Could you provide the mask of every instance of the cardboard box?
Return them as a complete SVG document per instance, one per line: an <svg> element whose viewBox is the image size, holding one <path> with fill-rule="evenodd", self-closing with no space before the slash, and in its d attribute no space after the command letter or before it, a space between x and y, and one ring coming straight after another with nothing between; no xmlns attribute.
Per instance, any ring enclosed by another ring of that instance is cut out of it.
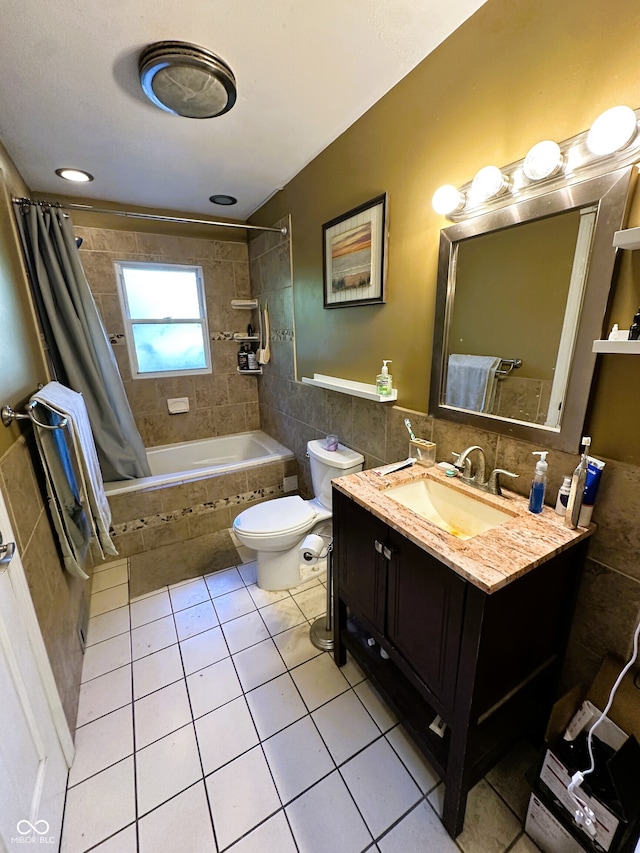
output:
<svg viewBox="0 0 640 853"><path fill-rule="evenodd" d="M560 822L550 811L538 796L532 793L530 797L525 826L525 831L543 853L585 853L585 848L564 828Z"/></svg>
<svg viewBox="0 0 640 853"><path fill-rule="evenodd" d="M589 775L576 793L594 812L597 833L593 839L573 820L577 805L568 793L567 787L574 772L587 768L588 760L571 767L563 736L569 724L578 729L584 722L587 730L599 715L598 710L606 706L611 688L625 663L607 656L589 690L575 689L554 705L547 731L548 749L544 757L536 785L539 797L548 809L581 845L591 853L618 853L625 849L633 849L640 817L640 746L637 740L640 736L640 689L634 685L639 671L630 671L619 687L607 718L596 730L593 737L608 745L608 757L597 759L597 769L609 790L607 797L591 790Z"/></svg>

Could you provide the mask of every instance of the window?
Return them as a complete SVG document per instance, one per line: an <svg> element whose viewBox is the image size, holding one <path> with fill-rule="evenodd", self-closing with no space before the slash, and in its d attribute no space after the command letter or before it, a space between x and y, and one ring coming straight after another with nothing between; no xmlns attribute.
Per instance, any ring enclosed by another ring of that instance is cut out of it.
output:
<svg viewBox="0 0 640 853"><path fill-rule="evenodd" d="M133 378L144 378L211 373L211 364L207 325L202 270L199 266L141 263L118 261L115 265L125 327L125 334Z"/></svg>

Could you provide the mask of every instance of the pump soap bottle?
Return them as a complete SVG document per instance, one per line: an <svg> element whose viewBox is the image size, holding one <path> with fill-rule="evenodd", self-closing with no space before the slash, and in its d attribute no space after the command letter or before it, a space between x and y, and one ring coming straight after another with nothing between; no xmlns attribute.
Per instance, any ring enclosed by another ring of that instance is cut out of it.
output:
<svg viewBox="0 0 640 853"><path fill-rule="evenodd" d="M377 393L382 396L391 396L393 386L392 383L392 377L389 373L387 365L388 363L392 363L391 360L383 360L383 365L380 374L377 375L376 384Z"/></svg>
<svg viewBox="0 0 640 853"><path fill-rule="evenodd" d="M536 455L540 457L539 461L536 464L534 475L531 486L529 501L529 511L533 513L538 514L542 512L546 487L548 463L546 461L548 451L535 452L531 455Z"/></svg>
<svg viewBox="0 0 640 853"><path fill-rule="evenodd" d="M573 529L577 529L583 497L587 473L589 447L591 443L591 437L582 437L582 444L584 448L581 459L572 476L571 487L568 499L564 522L566 526Z"/></svg>

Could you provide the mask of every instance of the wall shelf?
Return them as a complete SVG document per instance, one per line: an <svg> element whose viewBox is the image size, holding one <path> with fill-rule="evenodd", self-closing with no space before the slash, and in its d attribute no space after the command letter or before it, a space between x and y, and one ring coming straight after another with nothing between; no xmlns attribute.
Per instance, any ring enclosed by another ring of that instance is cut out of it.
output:
<svg viewBox="0 0 640 853"><path fill-rule="evenodd" d="M242 310L252 310L258 307L258 299L231 299L231 307L235 309Z"/></svg>
<svg viewBox="0 0 640 853"><path fill-rule="evenodd" d="M636 227L632 228L624 229L614 233L613 245L615 247L629 250L640 249L640 227Z"/></svg>
<svg viewBox="0 0 640 853"><path fill-rule="evenodd" d="M241 333L234 333L233 338L235 342L259 342L260 339L258 335L251 335L251 336Z"/></svg>
<svg viewBox="0 0 640 853"><path fill-rule="evenodd" d="M302 383L378 402L392 402L397 400L397 390L393 389L390 395L384 396L377 393L376 386L316 373L313 378L303 377Z"/></svg>
<svg viewBox="0 0 640 853"><path fill-rule="evenodd" d="M237 373L241 375L262 375L263 372L262 367L255 369L240 369L239 366L236 370Z"/></svg>
<svg viewBox="0 0 640 853"><path fill-rule="evenodd" d="M639 354L640 354L640 340L595 340L593 343L593 352L600 353Z"/></svg>

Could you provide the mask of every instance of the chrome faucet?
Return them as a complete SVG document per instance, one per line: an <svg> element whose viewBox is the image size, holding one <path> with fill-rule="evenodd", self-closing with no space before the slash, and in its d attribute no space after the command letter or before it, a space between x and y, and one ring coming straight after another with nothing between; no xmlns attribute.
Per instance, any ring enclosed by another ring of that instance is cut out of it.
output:
<svg viewBox="0 0 640 853"><path fill-rule="evenodd" d="M519 475L500 468L494 469L485 481L486 458L483 449L476 444L466 449L461 454L455 453L451 454L456 458L454 465L461 473L460 481L497 496L502 494L499 479L500 474L516 479ZM478 451L478 459L476 468L472 476L472 469L470 455L474 451Z"/></svg>

